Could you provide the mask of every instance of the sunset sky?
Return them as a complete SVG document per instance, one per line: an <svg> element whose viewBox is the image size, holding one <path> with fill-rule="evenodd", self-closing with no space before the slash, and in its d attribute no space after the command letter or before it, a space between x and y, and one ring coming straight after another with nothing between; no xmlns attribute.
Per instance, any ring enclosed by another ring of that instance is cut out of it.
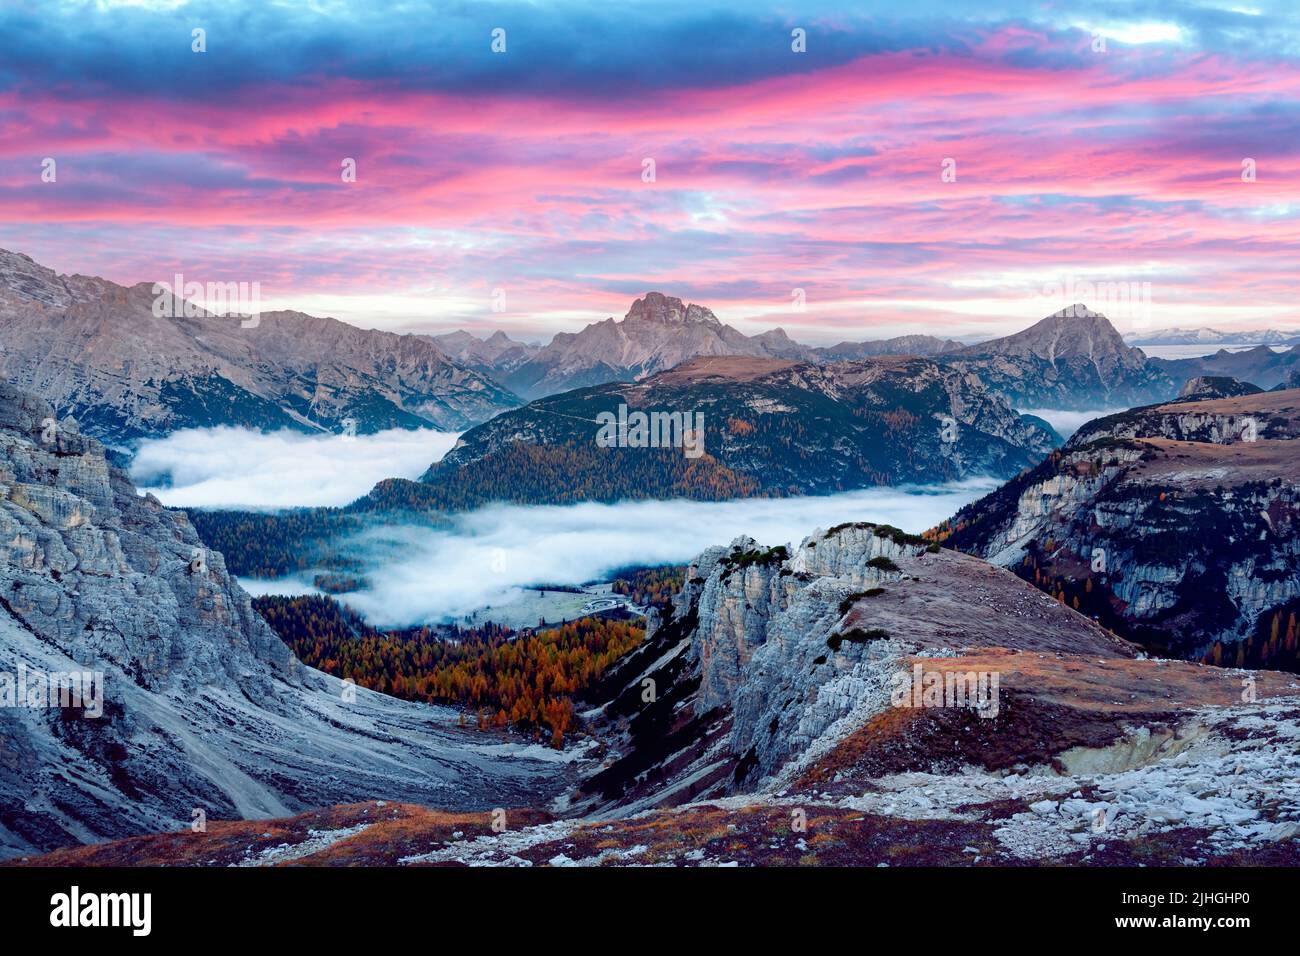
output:
<svg viewBox="0 0 1300 956"><path fill-rule="evenodd" d="M653 288L702 304L747 333L777 325L813 344L918 331L973 337L1015 330L1059 307L1044 290L1067 279L1150 284L1150 317L1116 324L1300 327L1300 17L1294 1L1003 4L999 0L887 3L584 3L24 3L0 3L0 244L63 272L95 273L125 284L164 278L260 282L264 304L333 315L358 324L405 330L504 329L535 340L625 311L632 298ZM206 53L192 51L194 28L206 30ZM791 50L794 29L806 30L806 53ZM56 181L41 181L44 159L56 160ZM807 310L792 310L792 289L805 290ZM346 158L356 160L356 182L342 181ZM505 52L493 52L493 29L505 30ZM1243 182L1243 159L1255 160L1255 182ZM945 158L955 160L956 182L941 178ZM493 289L505 290L504 312L493 313ZM643 181L644 159L654 159L655 181Z"/></svg>

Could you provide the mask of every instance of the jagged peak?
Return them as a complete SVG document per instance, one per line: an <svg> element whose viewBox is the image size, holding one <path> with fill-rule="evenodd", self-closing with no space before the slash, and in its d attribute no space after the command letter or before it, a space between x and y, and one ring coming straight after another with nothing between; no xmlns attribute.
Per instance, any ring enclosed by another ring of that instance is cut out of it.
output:
<svg viewBox="0 0 1300 956"><path fill-rule="evenodd" d="M1109 321L1104 314L1090 309L1083 303L1074 303L1048 316L1044 321L1052 319L1080 318L1101 319L1109 325Z"/></svg>
<svg viewBox="0 0 1300 956"><path fill-rule="evenodd" d="M656 291L652 291L635 300L625 316L624 321L637 320L656 322L663 324L679 325L693 323L722 325L709 308L694 304L685 304L682 299Z"/></svg>

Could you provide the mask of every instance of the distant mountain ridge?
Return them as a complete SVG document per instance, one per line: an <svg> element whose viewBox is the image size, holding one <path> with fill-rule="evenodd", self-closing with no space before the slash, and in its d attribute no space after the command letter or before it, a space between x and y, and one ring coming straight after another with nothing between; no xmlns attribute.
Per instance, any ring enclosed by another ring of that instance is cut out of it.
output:
<svg viewBox="0 0 1300 956"><path fill-rule="evenodd" d="M520 403L518 398L484 375L452 361L435 343L423 337L360 329L337 320L288 311L266 312L246 327L239 316L185 315L185 308L155 310L156 295L150 282L124 287L100 278L59 275L24 255L0 250L0 374L53 404L61 416L73 415L86 433L118 447L180 428L225 425L270 429L371 432L387 428L435 427L457 431Z"/></svg>
<svg viewBox="0 0 1300 956"><path fill-rule="evenodd" d="M1232 345L1263 345L1276 346L1300 344L1300 330L1276 330L1272 329L1258 330L1223 331L1210 328L1172 328L1131 332L1124 335L1125 342L1134 346L1204 345L1209 346Z"/></svg>
<svg viewBox="0 0 1300 956"><path fill-rule="evenodd" d="M1138 405L1173 398L1187 376L1176 378L1151 362L1142 350L1127 345L1107 317L1076 303L1043 319L1021 332L973 345L939 357L946 364L980 377L989 389L1004 396L1018 408L1088 409Z"/></svg>
<svg viewBox="0 0 1300 956"><path fill-rule="evenodd" d="M876 355L935 355L959 349L962 343L924 335L910 335L876 341L846 342L823 348L801 345L780 328L749 336L720 321L710 309L658 292L649 292L634 301L623 319L607 318L575 333L559 332L547 346L539 347L517 343L498 331L485 341L461 331L431 337L455 357L529 399L613 381L635 381L701 356L736 356L818 362L863 358Z"/></svg>
<svg viewBox="0 0 1300 956"><path fill-rule="evenodd" d="M978 380L1016 407L1085 410L1170 400L1188 378L1231 376L1266 388L1285 380L1300 353L1221 353L1214 363L1171 364L1153 360L1126 342L1103 315L1076 304L1020 332L974 345L922 334L814 348L794 341L781 327L750 336L720 321L709 308L654 291L636 299L622 320L611 317L573 333L559 333L545 346L516 341L500 330L484 339L462 330L436 336L363 330L336 320L287 311L263 313L255 326L246 327L234 316L157 317L149 283L126 288L102 279L58 275L20 254L0 252L0 373L78 418L86 432L119 447L180 428L218 425L322 431L433 427L464 430L531 399L614 382L637 382L696 358L752 358L824 365L887 356L928 357Z"/></svg>
<svg viewBox="0 0 1300 956"><path fill-rule="evenodd" d="M454 448L416 483L396 480L381 483L353 509L462 510L495 501L535 504L682 497L700 500L827 493L878 486L934 483L988 475L1006 478L1037 462L1059 442L1058 436L1034 420L1021 416L974 380L929 358L889 357L823 364L785 360L729 356L694 359L637 383L608 383L540 399L466 432ZM599 439L601 415L617 416L621 407L630 413L660 411L702 416L702 434L689 455L685 446L644 446L632 441L602 446Z"/></svg>
<svg viewBox="0 0 1300 956"><path fill-rule="evenodd" d="M1140 349L1129 346L1104 316L1077 303L1015 334L972 345L927 335L909 335L816 348L796 342L780 327L751 337L720 321L710 309L653 291L634 301L623 320L610 318L575 333L558 333L549 345L534 349L496 333L486 342L461 331L436 338L456 355L525 397L537 398L613 381L637 381L696 357L727 356L780 359L821 364L893 355L932 358L974 374L1016 406L1085 409L1140 404L1172 398L1188 375L1173 375L1154 365Z"/></svg>
<svg viewBox="0 0 1300 956"><path fill-rule="evenodd" d="M499 329L484 339L464 330L457 330L453 332L428 336L452 359L462 365L489 377L499 380L527 362L541 350L542 346L516 341Z"/></svg>

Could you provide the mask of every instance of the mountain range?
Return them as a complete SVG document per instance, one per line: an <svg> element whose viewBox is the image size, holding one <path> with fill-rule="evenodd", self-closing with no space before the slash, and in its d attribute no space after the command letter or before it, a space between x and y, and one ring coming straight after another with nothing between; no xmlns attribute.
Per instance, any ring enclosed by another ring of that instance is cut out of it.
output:
<svg viewBox="0 0 1300 956"><path fill-rule="evenodd" d="M421 491L402 481L383 482L368 499L372 506L470 507L498 499L534 504L650 497L721 497L823 493L873 486L940 482L980 475L1006 478L1039 461L1058 439L1045 422L1018 415L1012 407L1095 408L1175 397L1179 388L1168 376L1153 370L1140 350L1128 347L1105 318L1080 306L1050 316L1021 333L931 358L885 357L827 362L734 357L698 357L635 382L614 382L544 397L467 431L452 450L421 478L430 488ZM700 413L704 431L703 456L692 463L680 450L599 448L596 441L599 417L620 408Z"/></svg>
<svg viewBox="0 0 1300 956"><path fill-rule="evenodd" d="M902 435L890 463L905 472L933 427L931 407L1002 426L1016 442L974 429L984 453L1012 468L1014 457L1045 458L925 537L858 521L815 530L798 545L739 538L691 560L667 615L651 612L644 640L583 692L577 711L586 743L557 761L505 740L488 743L451 709L399 701L303 666L253 609L220 553L204 546L186 517L138 494L99 445L37 397L0 384L0 658L9 674L98 673L103 713L0 706L0 855L43 865L66 863L573 865L823 863L1024 864L1293 863L1300 852L1300 723L1295 676L1266 669L1296 664L1299 391L1216 397L1234 383L1203 381L1183 400L1093 421L1056 452L1039 427L961 371L932 359L894 358L829 364L732 357L695 360L637 383L614 383L543 400L540 407L591 425L578 401L648 407L664 396L714 397L733 440L706 433L739 474L776 486L798 472L746 442L753 419L801 401L798 422L835 421L825 434L875 434L876 416ZM515 432L550 429L537 418L486 424L450 464L486 476ZM1059 360L1052 346L1023 340L1007 347L1007 360ZM1095 367L1125 359L1094 347ZM1147 660L1142 651L1192 658Z"/></svg>
<svg viewBox="0 0 1300 956"><path fill-rule="evenodd" d="M637 382L614 382L539 399L467 431L452 450L422 477L423 488L397 479L381 483L359 507L407 506L459 510L496 500L552 504L586 500L613 501L651 497L724 498L828 493L874 486L934 483L986 475L1009 477L1042 459L1060 440L1046 423L1017 414L1006 401L984 389L979 380L931 359L890 357L820 364L785 360L726 356L693 359ZM700 435L656 448L638 444L629 429L628 440L603 447L598 440L601 420L618 421L637 414L683 414Z"/></svg>
<svg viewBox="0 0 1300 956"><path fill-rule="evenodd" d="M636 382L696 358L738 357L823 365L888 356L925 357L973 377L1017 408L1094 409L1170 400L1189 377L1231 376L1268 389L1286 381L1300 361L1300 344L1280 354L1267 346L1179 361L1152 359L1123 339L1105 317L1077 303L1016 334L972 345L921 334L813 348L794 341L780 328L751 336L723 323L708 309L655 291L638 298L620 321L611 317L574 333L559 333L546 346L521 343L498 331L483 340L462 330L435 336L363 330L336 320L287 311L261 313L255 321L182 308L160 310L153 283L125 287L99 278L59 275L21 254L0 250L0 374L77 418L85 432L128 454L133 442L184 428L224 424L270 430L370 432L392 427L467 429L531 399L612 383Z"/></svg>
<svg viewBox="0 0 1300 956"><path fill-rule="evenodd" d="M262 313L254 323L239 316L191 315L165 292L162 310L151 282L124 287L100 278L59 275L20 254L0 250L0 376L43 397L63 416L73 415L86 433L117 447L182 428L225 425L310 432L428 427L458 430L520 403L518 398L489 378L455 362L427 338L358 328L333 319L283 311Z"/></svg>
<svg viewBox="0 0 1300 956"><path fill-rule="evenodd" d="M182 428L221 425L305 431L431 427L464 430L533 398L612 383L637 382L696 358L737 357L825 365L889 356L925 357L978 380L1016 407L1082 410L1171 399L1187 377L1228 374L1268 388L1287 377L1299 352L1222 353L1212 359L1161 362L1128 345L1104 317L1078 304L1048 317L1019 333L972 346L923 334L815 348L797 343L779 328L750 337L723 323L708 308L653 291L636 300L622 320L610 318L575 333L559 333L545 346L517 342L500 331L483 340L463 331L434 336L363 330L336 320L283 311L262 313L255 321L182 308L158 310L157 287L146 282L127 288L99 278L59 275L20 254L0 251L0 374L79 420L85 432L128 452L133 442Z"/></svg>
<svg viewBox="0 0 1300 956"><path fill-rule="evenodd" d="M1154 358L1149 361L1151 365L1172 379L1180 381L1196 377L1230 377L1247 382L1267 390L1286 383L1300 370L1300 344L1280 352L1264 344L1243 350L1221 349L1207 356L1173 360Z"/></svg>
<svg viewBox="0 0 1300 956"><path fill-rule="evenodd" d="M560 333L545 347L523 345L498 332L485 341L461 331L433 338L454 357L530 399L609 382L640 380L696 357L738 356L823 364L885 356L929 357L977 375L1016 406L1079 409L1110 407L1172 397L1181 383L1162 369L1151 366L1142 350L1129 346L1104 317L1077 303L1019 333L974 345L922 334L814 348L797 343L779 328L750 337L719 321L710 309L655 292L636 300L623 320L607 319L575 333Z"/></svg>
<svg viewBox="0 0 1300 956"><path fill-rule="evenodd" d="M1224 331L1208 328L1173 328L1130 332L1124 336L1125 343L1135 346L1195 346L1248 345L1284 346L1300 345L1300 330L1290 330L1257 329L1233 331Z"/></svg>
<svg viewBox="0 0 1300 956"><path fill-rule="evenodd" d="M491 376L522 396L534 398L608 382L637 380L675 366L691 358L727 356L785 359L807 362L863 358L878 355L936 355L959 348L961 343L918 334L876 341L846 342L821 349L795 343L781 327L751 337L720 321L710 309L655 291L635 300L622 320L611 317L573 333L559 333L544 347L524 345L497 331L484 341L463 331L433 336L434 341L468 366Z"/></svg>

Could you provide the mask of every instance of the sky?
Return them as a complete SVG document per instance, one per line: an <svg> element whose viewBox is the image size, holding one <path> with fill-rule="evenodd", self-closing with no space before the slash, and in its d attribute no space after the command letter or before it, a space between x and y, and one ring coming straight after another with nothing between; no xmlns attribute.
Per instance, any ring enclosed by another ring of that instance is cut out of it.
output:
<svg viewBox="0 0 1300 956"><path fill-rule="evenodd" d="M263 308L287 307L397 331L504 330L535 341L625 312L633 298L653 289L699 303L747 333L782 326L796 339L817 344L921 331L974 339L1012 331L1077 300L1107 313L1124 332L1171 326L1300 328L1300 13L1293 0L1234 0L1009 4L995 0L911 0L907 3L607 2L121 3L0 0L0 244L63 272L100 275L127 285L181 274L197 282L259 282Z"/></svg>

